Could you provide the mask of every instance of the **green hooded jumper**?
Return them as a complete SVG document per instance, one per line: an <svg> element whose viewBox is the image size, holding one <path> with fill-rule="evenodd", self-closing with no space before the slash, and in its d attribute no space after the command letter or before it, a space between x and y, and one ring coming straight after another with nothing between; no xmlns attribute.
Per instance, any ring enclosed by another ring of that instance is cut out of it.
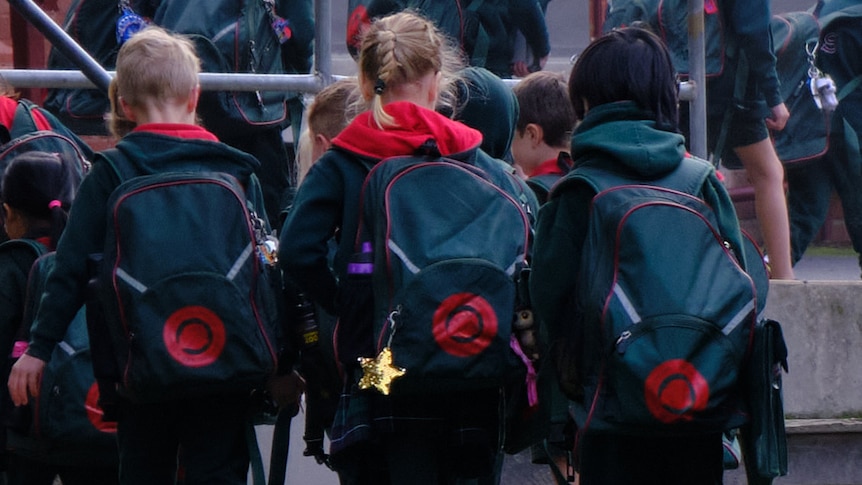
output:
<svg viewBox="0 0 862 485"><path fill-rule="evenodd" d="M543 344L551 342L561 334L564 327L577 321L575 312L580 258L588 228L590 204L595 192L584 184L568 184L562 190L552 192L549 201L540 209L534 248L530 290L534 309L539 321ZM589 111L572 138L572 156L575 168L586 165L598 166L631 179L647 181L656 180L672 172L687 155L682 135L656 128L651 114L640 110L630 100L597 106ZM742 237L730 197L713 171L706 180L699 194L715 212L723 235L733 247L742 248ZM582 404L575 402L577 420L585 415Z"/></svg>

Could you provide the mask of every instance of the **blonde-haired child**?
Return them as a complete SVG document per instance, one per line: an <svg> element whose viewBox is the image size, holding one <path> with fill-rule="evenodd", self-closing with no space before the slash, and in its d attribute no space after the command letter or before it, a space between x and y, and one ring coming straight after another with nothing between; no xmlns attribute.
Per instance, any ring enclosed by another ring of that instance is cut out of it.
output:
<svg viewBox="0 0 862 485"><path fill-rule="evenodd" d="M116 76L111 86L112 100L111 127L115 134L122 136L116 146L119 155L102 152L97 155L72 207L66 231L57 248L57 263L46 284L46 290L34 322L29 348L16 364L10 377L9 386L13 401L20 406L38 393L40 377L53 348L65 333L67 324L84 302L89 255L102 252L105 243L108 199L121 182L121 174L147 175L192 170L227 173L237 178L246 189L248 198L262 209L260 188L253 171L260 165L254 157L222 143L213 134L196 124L196 110L200 89L198 81L199 61L190 42L186 38L149 26L126 41L118 52ZM118 442L120 454L120 482L126 484L174 483L180 462L187 483L246 483L249 461L245 432L249 401L247 393L231 393L214 396L167 401L163 403L143 404L120 398L118 405ZM107 321L105 325L121 325L121 321Z"/></svg>
<svg viewBox="0 0 862 485"><path fill-rule="evenodd" d="M354 250L363 181L373 165L388 157L413 155L435 147L441 155L480 167L497 180L510 180L500 164L479 149L483 137L478 131L438 113L435 108L456 103L456 75L463 67L457 50L430 20L408 10L378 19L364 31L359 58L359 91L372 108L357 115L332 141L332 146L311 168L298 191L280 236L279 261L288 276L305 294L329 312L341 318L336 337L336 355L342 365L350 399L342 400L337 415L366 418L333 427L331 454L343 478L361 483L445 483L467 477L483 477L494 481L501 445L499 441L501 389L493 388L415 398L400 396L370 396L356 389L360 374L356 357L376 355L370 325L370 309L352 309L342 297L348 259ZM330 265L328 242L335 236L338 246ZM369 413L356 415L357 406Z"/></svg>

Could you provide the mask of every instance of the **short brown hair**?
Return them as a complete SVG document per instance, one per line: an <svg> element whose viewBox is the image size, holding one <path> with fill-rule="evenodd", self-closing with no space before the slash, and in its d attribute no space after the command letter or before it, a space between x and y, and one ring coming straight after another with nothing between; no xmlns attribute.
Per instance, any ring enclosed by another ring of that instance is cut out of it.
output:
<svg viewBox="0 0 862 485"><path fill-rule="evenodd" d="M358 112L357 107L363 103L356 78L345 78L337 81L327 86L315 95L307 111L307 126L315 135L320 134L330 140L341 132Z"/></svg>
<svg viewBox="0 0 862 485"><path fill-rule="evenodd" d="M569 99L568 89L564 75L548 71L539 71L529 74L513 87L513 91L517 98L519 106L519 115L516 127L519 133L523 133L527 125L532 123L540 126L543 131L545 142L551 146L567 146L576 122L574 109Z"/></svg>

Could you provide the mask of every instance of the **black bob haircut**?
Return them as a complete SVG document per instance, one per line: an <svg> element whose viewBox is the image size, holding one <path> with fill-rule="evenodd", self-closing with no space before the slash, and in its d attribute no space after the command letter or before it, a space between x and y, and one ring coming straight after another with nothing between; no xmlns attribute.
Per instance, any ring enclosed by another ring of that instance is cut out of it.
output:
<svg viewBox="0 0 862 485"><path fill-rule="evenodd" d="M614 30L593 41L580 55L572 69L569 81L569 97L579 120L583 119L587 109L609 103L628 100L636 103L640 109L653 113L657 128L669 131L678 131L678 93L677 76L667 49L659 37L642 27L627 27Z"/></svg>

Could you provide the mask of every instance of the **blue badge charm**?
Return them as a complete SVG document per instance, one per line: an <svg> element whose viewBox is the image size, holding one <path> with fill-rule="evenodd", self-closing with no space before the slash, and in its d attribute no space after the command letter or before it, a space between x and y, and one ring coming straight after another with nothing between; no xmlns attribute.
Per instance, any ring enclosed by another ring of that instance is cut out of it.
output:
<svg viewBox="0 0 862 485"><path fill-rule="evenodd" d="M292 30L291 32L289 21L273 13L272 14L272 19L271 23L272 27L279 39L279 43L283 44L292 37Z"/></svg>
<svg viewBox="0 0 862 485"><path fill-rule="evenodd" d="M117 21L116 32L116 37L118 45L121 45L139 31L146 27L149 23L146 19L137 14L129 8L123 8L122 13Z"/></svg>

